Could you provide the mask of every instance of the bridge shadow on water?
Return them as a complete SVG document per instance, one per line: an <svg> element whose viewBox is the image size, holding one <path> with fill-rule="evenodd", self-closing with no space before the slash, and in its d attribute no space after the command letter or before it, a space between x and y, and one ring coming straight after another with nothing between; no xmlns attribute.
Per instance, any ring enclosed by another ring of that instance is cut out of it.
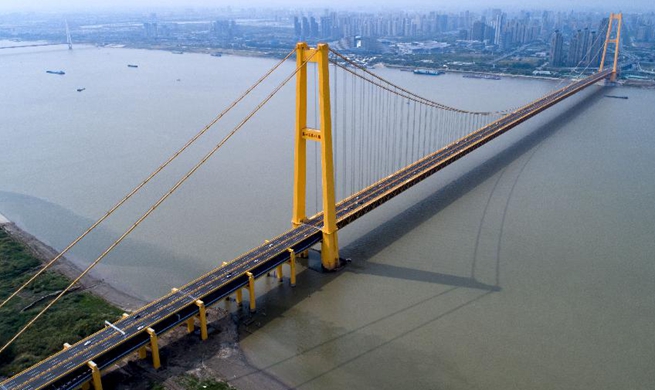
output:
<svg viewBox="0 0 655 390"><path fill-rule="evenodd" d="M352 262L342 272L323 274L307 269L298 274L297 287L292 289L287 286L276 288L276 278L266 278L258 283L267 285L267 292L257 296L257 305L260 309L252 318L245 308L232 313L239 330L240 337L243 341L274 320L285 316L287 312L314 294L320 294L323 287L340 277L349 273L374 275L444 285L446 288L357 326L348 328L325 320L312 313L303 312L299 314L311 329L302 337L312 337L313 332L323 331L334 336L301 343L291 353L283 357L273 359L258 367L252 366L247 357L243 357L244 367L229 381L233 384L247 383L261 376L269 378L282 388L287 388L281 381L274 377L276 369L304 356L319 354L323 348L330 349L335 343L346 344L356 337L365 339L365 347L317 371L311 377L300 380L294 387L299 387L343 368L357 359L386 346L404 336L442 319L485 298L494 292L501 291L498 275L494 286L474 279L475 257L471 269L470 277L425 271L407 267L369 262L369 260L420 225L506 167L523 156L528 156L513 184L513 188L531 157L538 145L564 128L565 124L591 106L604 94L603 90L599 89L564 110L555 118L535 128L506 147L496 155L481 163L452 182L363 236L342 249L342 255L352 257ZM390 337L372 336L364 330L374 325L398 316L407 316L410 311L435 300L442 300L456 292L464 292L471 289L480 291L466 293L457 298L458 304L432 313L427 319L417 320ZM417 368L423 360L434 362L431 369L458 379L462 373L447 360L434 355L418 356L416 351L397 351L411 360L417 358ZM496 259L496 274L500 275L500 259ZM395 349L406 348L401 345Z"/></svg>
<svg viewBox="0 0 655 390"><path fill-rule="evenodd" d="M500 270L499 253L496 254L496 284L492 285L480 282L474 278L477 249L480 237L479 230L476 245L476 251L473 257L470 276L461 276L445 274L386 264L374 263L368 261L457 200L523 156L535 151L535 148L545 140L558 132L570 121L596 102L605 92L600 88L564 110L560 115L531 131L492 157L462 175L452 182L358 239L341 250L342 255L353 258L353 266L346 267L347 272L397 278L491 291L500 291L499 280ZM521 173L533 155L530 155L521 168ZM508 198L503 215L503 223L509 202ZM520 172L512 186L512 191L520 176Z"/></svg>
<svg viewBox="0 0 655 390"><path fill-rule="evenodd" d="M604 91L599 89L569 107L556 118L531 131L493 157L467 172L454 181L355 241L342 249L342 254L350 256L353 261L338 273L321 273L307 269L297 275L297 285L294 289L284 288L273 288L277 283L273 277L267 279L264 283L269 284L266 293L257 296L257 307L265 308L267 315L258 319L262 326L312 295L345 273L366 274L440 284L457 288L467 288L491 292L501 291L501 286L483 283L470 276L463 276L426 271L407 267L369 262L369 260L401 238L520 157L528 153L543 141L562 129L566 123L592 105L603 96ZM501 267L498 261L497 268Z"/></svg>

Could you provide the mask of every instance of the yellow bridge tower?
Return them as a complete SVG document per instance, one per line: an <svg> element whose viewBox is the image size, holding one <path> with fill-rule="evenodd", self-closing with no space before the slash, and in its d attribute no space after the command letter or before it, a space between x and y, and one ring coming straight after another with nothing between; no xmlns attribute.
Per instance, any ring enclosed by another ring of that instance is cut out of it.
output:
<svg viewBox="0 0 655 390"><path fill-rule="evenodd" d="M606 35L602 57L600 64L599 71L602 71L604 67L608 46L611 42L615 45L614 56L613 71L610 77L610 81L612 82L616 81L617 76L618 58L620 42L621 31L622 25L622 13L615 14L611 13L608 23ZM613 23L616 19L617 25L615 38L611 38L612 32Z"/></svg>
<svg viewBox="0 0 655 390"><path fill-rule="evenodd" d="M309 48L307 44L303 42L297 44L296 49L297 65L299 69L296 75L296 117L295 140L295 159L293 188L293 208L292 223L295 228L301 225L306 221L306 179L307 175L306 156L307 140L321 143L322 190L323 218L321 258L323 267L327 270L333 270L339 266L339 255L337 233L334 176L329 77L329 48L327 44L320 44L315 48ZM318 84L320 129L307 128L307 63L316 63L318 74Z"/></svg>

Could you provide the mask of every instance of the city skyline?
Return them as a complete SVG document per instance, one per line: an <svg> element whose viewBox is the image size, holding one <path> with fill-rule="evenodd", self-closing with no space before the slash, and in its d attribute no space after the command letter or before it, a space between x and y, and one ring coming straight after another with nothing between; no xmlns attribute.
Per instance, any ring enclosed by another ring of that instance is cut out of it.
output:
<svg viewBox="0 0 655 390"><path fill-rule="evenodd" d="M91 3L83 0L6 0L0 3L0 11L60 11L102 9L141 9L145 8L154 9L179 8L218 8L227 7L240 8L263 7L269 8L278 7L291 7L308 9L321 8L360 10L367 9L379 11L384 9L393 10L403 9L408 11L434 9L454 11L470 9L477 10L502 7L511 10L524 10L587 11L592 10L622 12L655 12L652 2L645 0L632 0L629 5L607 1L597 1L585 0L577 1L573 7L569 1L560 1L550 2L546 8L542 2L528 2L517 0L499 0L492 3L480 0L466 0L455 3L444 1L429 2L418 0L403 1L397 0L386 1L383 5L371 0L359 0L355 2L343 0L338 0L308 3L297 0L281 0L273 3L261 0L255 0L248 2L247 6L231 0L194 0L190 1L170 0L157 1L151 0L140 0L136 1L122 0L111 1L103 0Z"/></svg>

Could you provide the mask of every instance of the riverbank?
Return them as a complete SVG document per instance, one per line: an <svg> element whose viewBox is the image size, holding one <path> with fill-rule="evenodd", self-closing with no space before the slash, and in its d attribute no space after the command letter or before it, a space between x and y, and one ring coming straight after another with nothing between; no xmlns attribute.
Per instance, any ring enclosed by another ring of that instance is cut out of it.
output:
<svg viewBox="0 0 655 390"><path fill-rule="evenodd" d="M103 384L116 390L141 389L198 389L213 386L222 389L226 381L242 390L285 390L290 388L273 377L251 365L244 353L239 346L239 341L243 334L253 332L249 327L257 318L247 313L247 309L234 307L230 310L211 306L207 311L210 338L201 342L197 334L188 335L185 324L161 335L159 344L164 370L153 370L150 360L140 360L130 356L103 373ZM78 319L68 329L56 326L60 321L43 320L47 327L55 326L57 330L47 331L49 340L42 340L40 336L28 333L18 340L19 345L8 358L0 357L0 373L10 376L55 352L64 341L72 343L96 330L96 325L103 322L96 317L104 315L110 322L117 318L121 310L128 311L136 310L146 303L115 288L103 280L87 276L80 281L80 288L75 290L75 295L84 296L92 295L96 297L91 303L83 299L64 298L55 316L68 322L75 317L72 312L83 312L92 319ZM21 281L41 267L36 261L45 264L59 253L0 214L0 247L3 253L11 253L14 258L9 268L13 271L22 269L19 275L5 274L7 281L0 280L0 299L18 287L10 284L15 280ZM17 330L16 325L8 329L3 328L4 319L20 318L23 322L33 310L40 310L43 302L41 295L51 296L53 290L60 290L83 271L63 256L42 278L46 282L36 282L12 301L12 305L6 307L0 322L0 342ZM80 320L89 323L82 335L65 335L73 329L79 328ZM31 353L41 342L51 347L40 354ZM9 238L11 242L3 241L2 237ZM0 258L0 262L9 259Z"/></svg>
<svg viewBox="0 0 655 390"><path fill-rule="evenodd" d="M104 321L114 321L120 317L121 311L104 300L86 291L84 287L75 286L54 305L35 325L30 327L0 354L0 377L13 375L60 350L64 343L74 343L96 331L103 326ZM0 310L0 346L3 346L48 304L69 285L70 280L57 271L47 271L10 300L4 301L42 267L42 262L33 250L7 232L12 225L3 218L0 228L0 301L4 302Z"/></svg>
<svg viewBox="0 0 655 390"><path fill-rule="evenodd" d="M136 310L146 304L147 302L117 289L103 279L99 279L89 275L87 275L80 280L79 285L86 291L105 300L109 303L125 311L131 311ZM29 233L23 230L15 224L0 214L0 227L13 239L25 245L38 260L45 264L60 253ZM72 280L84 271L63 255L50 269Z"/></svg>
<svg viewBox="0 0 655 390"><path fill-rule="evenodd" d="M262 50L258 49L217 49L213 50L205 48L195 47L171 47L163 46L131 45L130 44L115 46L105 46L108 47L138 49L165 51L179 53L210 54L218 52L224 55L230 55L244 57L267 58L272 58L279 59L285 56L289 52L279 49ZM479 74L490 75L509 78L559 81L564 80L572 80L569 76L518 74L502 72L482 71L473 71L461 69L436 69L445 72L465 75L470 74ZM648 89L655 89L655 81L649 80L620 79L618 85L626 87ZM413 66L392 64L382 61L375 64L390 69L416 69L421 68Z"/></svg>

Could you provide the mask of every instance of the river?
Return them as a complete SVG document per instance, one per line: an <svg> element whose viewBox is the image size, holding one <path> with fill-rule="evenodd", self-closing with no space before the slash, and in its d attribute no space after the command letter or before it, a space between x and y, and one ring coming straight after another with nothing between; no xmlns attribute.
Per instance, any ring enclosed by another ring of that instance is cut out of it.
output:
<svg viewBox="0 0 655 390"><path fill-rule="evenodd" d="M655 323L655 206L655 131L655 92L628 88L611 90L629 100L604 98L606 91L594 86L487 145L340 232L341 255L353 260L341 273L326 275L306 270L299 275L297 288L278 287L257 298L267 317L257 317L261 326L240 341L251 363L294 388L421 389L583 389L650 388L654 385ZM62 249L274 64L272 59L78 46L72 52L63 47L0 50L1 91L0 96L0 213L53 247ZM240 133L95 270L95 275L136 296L152 299L288 229L291 210L293 85L286 86ZM555 81L511 78L497 80L465 79L455 73L432 78L390 69L377 69L380 74L420 94L452 106L476 110L501 110L533 100L558 85ZM248 109L238 109L143 193L137 196L69 256L81 266L89 263L168 187L242 118ZM255 103L267 94L258 90L247 101ZM65 70L65 76L47 74L45 70ZM294 69L291 63L282 66L286 75ZM270 89L285 74L265 84Z"/></svg>

